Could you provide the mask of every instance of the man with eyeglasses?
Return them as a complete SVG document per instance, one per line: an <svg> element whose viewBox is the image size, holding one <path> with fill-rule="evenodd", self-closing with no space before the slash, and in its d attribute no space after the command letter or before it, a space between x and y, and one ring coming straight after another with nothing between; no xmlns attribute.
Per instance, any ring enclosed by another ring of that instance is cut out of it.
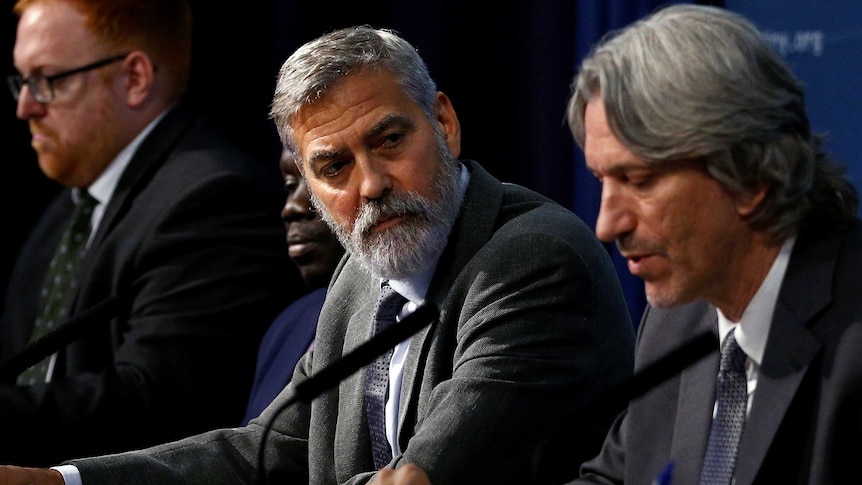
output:
<svg viewBox="0 0 862 485"><path fill-rule="evenodd" d="M16 74L7 80L17 104L17 117L28 122L41 172L66 187L36 224L15 264L0 317L0 372L8 381L0 384L0 463L31 465L48 464L86 454L112 452L152 444L235 423L242 418L253 375L257 348L264 330L281 309L306 290L288 257L279 213L284 199L278 165L265 166L227 142L185 102L190 63L191 11L185 0L18 0L13 11L19 18L13 55ZM113 296L119 302L113 315L89 322L81 336L20 373L8 377L8 367L32 341ZM76 220L78 247L60 235ZM73 209L90 200L83 218L73 217Z"/></svg>

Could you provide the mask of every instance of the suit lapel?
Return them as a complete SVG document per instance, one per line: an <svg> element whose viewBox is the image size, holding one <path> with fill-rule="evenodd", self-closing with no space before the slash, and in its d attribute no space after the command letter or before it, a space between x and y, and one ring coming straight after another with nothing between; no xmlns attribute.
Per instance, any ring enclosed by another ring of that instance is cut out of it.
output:
<svg viewBox="0 0 862 485"><path fill-rule="evenodd" d="M831 301L831 286L839 240L834 234L824 238L822 234L816 237L801 238L796 244L784 279L772 322L750 414L741 439L736 473L737 485L746 485L754 481L805 375L811 363L822 347L821 341L809 328L810 320Z"/></svg>
<svg viewBox="0 0 862 485"><path fill-rule="evenodd" d="M107 206L96 233L91 242L91 247L97 247L100 243L113 229L133 200L141 183L146 183L162 164L181 136L191 128L194 116L181 105L172 109L165 116L153 129L140 145L122 174Z"/></svg>
<svg viewBox="0 0 862 485"><path fill-rule="evenodd" d="M408 442L413 433L411 429L405 429L406 423L415 421L411 418L408 422L408 416L415 416L418 411L418 399L421 388L420 368L424 368L425 355L432 350L430 345L433 338L429 337L431 328L439 324L439 319L421 330L412 337L406 358L403 372L401 394L399 398L399 409L398 432L399 446L403 451L406 447Z"/></svg>
<svg viewBox="0 0 862 485"><path fill-rule="evenodd" d="M675 463L674 483L698 483L712 418L715 396L715 381L718 370L719 356L718 352L714 352L689 367L681 373L676 417L674 422L671 458ZM690 335L698 335L703 332L717 329L717 317L714 307L706 305L707 310L696 324Z"/></svg>
<svg viewBox="0 0 862 485"><path fill-rule="evenodd" d="M463 208L449 237L450 242L457 241L456 245L448 244L440 258L425 299L435 303L442 310L439 319L416 334L412 337L404 368L401 393L398 432L400 447L404 449L413 433L412 429L405 429L405 425L413 426L417 416L424 369L430 354L435 351L435 334L441 321L458 321L458 315L447 315L449 308L460 309L460 302L449 303L449 291L463 268L492 235L496 219L503 201L503 185L476 163L465 161L465 165L470 169L471 177L463 203Z"/></svg>
<svg viewBox="0 0 862 485"><path fill-rule="evenodd" d="M338 425L334 426L336 450L336 456L353 458L338 460L339 473L350 475L355 472L350 466L373 467L369 433L363 404L364 400L363 390L365 378L365 367L359 371L354 373L342 381L338 387ZM355 268L350 279L357 283L354 297L360 299L356 305L343 309L352 312L347 319L346 329L333 329L344 337L341 353L328 356L334 361L367 341L371 335L371 320L379 290L379 280L368 275L361 268ZM360 265L355 260L347 264ZM349 468L341 470L341 465ZM329 365L333 362L325 362Z"/></svg>

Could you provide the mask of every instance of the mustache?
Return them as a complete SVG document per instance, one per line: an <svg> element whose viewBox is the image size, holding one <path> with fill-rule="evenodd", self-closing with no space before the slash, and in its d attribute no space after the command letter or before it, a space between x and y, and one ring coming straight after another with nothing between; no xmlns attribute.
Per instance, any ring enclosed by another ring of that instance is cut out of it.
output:
<svg viewBox="0 0 862 485"><path fill-rule="evenodd" d="M642 240L636 240L631 233L622 235L615 239L615 244L619 253L623 255L631 254L664 253L664 248L659 244L654 242Z"/></svg>
<svg viewBox="0 0 862 485"><path fill-rule="evenodd" d="M384 197L363 203L358 212L354 223L353 234L368 235L377 224L384 220L401 215L418 216L425 220L430 220L426 201L420 195L410 192L397 193L391 192Z"/></svg>
<svg viewBox="0 0 862 485"><path fill-rule="evenodd" d="M36 121L30 120L28 123L28 127L31 135L41 134L50 137L54 137L54 131L45 127L40 123Z"/></svg>

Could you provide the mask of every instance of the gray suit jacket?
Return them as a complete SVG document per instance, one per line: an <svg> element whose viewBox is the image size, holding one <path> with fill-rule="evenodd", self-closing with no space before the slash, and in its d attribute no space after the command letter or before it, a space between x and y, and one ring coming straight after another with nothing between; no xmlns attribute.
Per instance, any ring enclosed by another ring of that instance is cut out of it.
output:
<svg viewBox="0 0 862 485"><path fill-rule="evenodd" d="M573 472L570 460L594 455L618 409L589 414L573 412L590 397L631 373L634 333L608 254L586 225L568 210L524 188L500 183L475 163L465 161L472 174L464 205L426 296L441 308L440 318L411 339L404 378L399 419L399 441L404 454L394 460L423 466L435 483L557 483ZM366 483L374 470L362 402L363 372L356 373L309 404L289 407L277 421L267 447L266 465L269 483ZM262 428L285 395L284 391L264 413L245 428L218 431L137 453L73 462L79 467L86 485L117 483L177 483L228 484L247 483L254 471ZM336 272L320 317L313 353L306 354L297 366L291 386L323 368L369 338L371 317L380 282L364 271L354 259L346 257Z"/></svg>
<svg viewBox="0 0 862 485"><path fill-rule="evenodd" d="M735 485L764 484L809 484L858 483L858 465L862 452L862 295L862 226L858 221L843 231L805 231L797 240L777 303L752 406L740 443ZM696 484L702 467L715 396L714 383L719 357L716 352L631 403L626 414L619 417L607 438L601 454L583 466L581 483L610 483L649 484L671 460L676 464L672 484ZM640 368L702 331L718 328L715 308L705 303L699 302L669 310L647 309L638 332L636 368Z"/></svg>

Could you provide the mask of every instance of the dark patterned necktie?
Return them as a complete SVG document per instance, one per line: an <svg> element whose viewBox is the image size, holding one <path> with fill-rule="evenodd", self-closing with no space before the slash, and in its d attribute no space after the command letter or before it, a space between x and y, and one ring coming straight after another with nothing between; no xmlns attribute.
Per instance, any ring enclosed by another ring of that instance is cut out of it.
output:
<svg viewBox="0 0 862 485"><path fill-rule="evenodd" d="M745 423L747 403L747 394L745 364L746 356L735 340L734 329L727 337L722 347L720 367L717 380L718 401L716 415L713 420L700 481L700 485L730 485L733 476L740 437Z"/></svg>
<svg viewBox="0 0 862 485"><path fill-rule="evenodd" d="M34 341L56 328L68 319L69 304L77 288L78 269L90 235L92 213L98 202L86 190L81 190L73 213L49 266L40 296L40 305L30 342ZM48 357L22 373L17 379L18 385L31 385L49 380L49 364L52 357Z"/></svg>
<svg viewBox="0 0 862 485"><path fill-rule="evenodd" d="M393 351L391 348L388 352L374 360L366 369L366 379L364 391L364 402L371 440L373 456L376 468L382 468L391 461L391 448L386 437L384 412L387 398L389 366ZM376 334L395 322L397 316L402 309L407 300L390 287L388 283L383 283L374 313L372 327L372 335Z"/></svg>

